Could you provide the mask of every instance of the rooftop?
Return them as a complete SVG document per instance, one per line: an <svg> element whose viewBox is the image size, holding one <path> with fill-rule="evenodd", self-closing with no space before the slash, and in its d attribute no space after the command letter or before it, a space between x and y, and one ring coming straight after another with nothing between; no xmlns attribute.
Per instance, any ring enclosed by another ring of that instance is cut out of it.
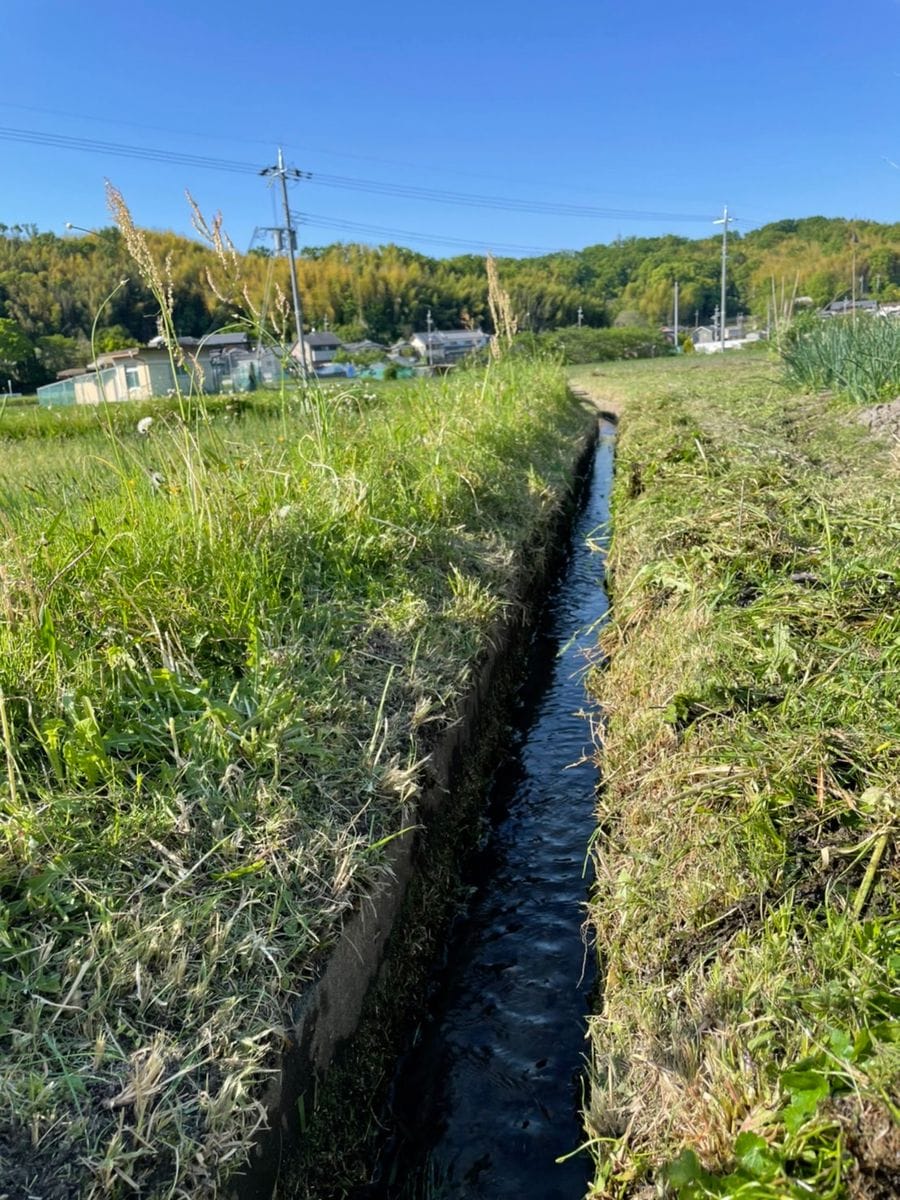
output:
<svg viewBox="0 0 900 1200"><path fill-rule="evenodd" d="M328 331L313 331L305 335L304 339L306 344L311 347L338 347L342 345L342 340L332 332Z"/></svg>

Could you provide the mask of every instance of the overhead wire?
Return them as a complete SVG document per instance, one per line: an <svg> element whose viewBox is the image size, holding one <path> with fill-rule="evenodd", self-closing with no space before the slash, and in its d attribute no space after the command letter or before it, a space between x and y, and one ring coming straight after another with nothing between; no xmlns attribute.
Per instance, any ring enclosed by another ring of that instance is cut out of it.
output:
<svg viewBox="0 0 900 1200"><path fill-rule="evenodd" d="M336 188L396 198L406 198L459 206L542 215L624 220L709 223L710 217L698 214L613 208L469 193L316 172L306 181L310 185ZM0 126L0 140L162 163L246 175L259 175L259 168L254 164L236 160L116 142Z"/></svg>
<svg viewBox="0 0 900 1200"><path fill-rule="evenodd" d="M303 227L332 229L344 232L403 238L430 244L451 245L465 249L485 251L508 251L528 255L540 255L556 253L560 248L539 247L494 241L485 241L426 234L410 230L383 226L321 215L305 210L301 213L292 213L292 217Z"/></svg>
<svg viewBox="0 0 900 1200"><path fill-rule="evenodd" d="M126 127L165 134L169 137L190 138L206 141L215 140L248 145L272 145L272 139L250 138L180 127L176 129L160 125L137 122L118 117L102 116L31 105L0 99L0 109L6 108L98 124ZM290 149L300 154L310 154L369 163L404 170L435 172L469 178L502 181L508 185L524 183L531 186L533 182L512 178L508 175L460 169L443 163L438 167L431 163L384 157L379 155L355 153L347 150L283 141L284 150ZM588 195L598 195L598 189L566 181L565 189ZM689 203L703 203L693 200Z"/></svg>

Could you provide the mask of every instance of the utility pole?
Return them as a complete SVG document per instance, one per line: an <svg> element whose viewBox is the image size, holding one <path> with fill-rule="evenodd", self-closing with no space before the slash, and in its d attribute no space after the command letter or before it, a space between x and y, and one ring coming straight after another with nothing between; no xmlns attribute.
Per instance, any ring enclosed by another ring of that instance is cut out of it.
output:
<svg viewBox="0 0 900 1200"><path fill-rule="evenodd" d="M432 339L432 314L429 306L426 315L427 341L427 355L429 368L433 366Z"/></svg>
<svg viewBox="0 0 900 1200"><path fill-rule="evenodd" d="M723 225L722 241L721 284L720 317L720 343L723 353L725 348L726 312L727 255L727 236L729 223L735 221L734 217L729 215L727 206L725 205L722 218L716 219L713 223Z"/></svg>
<svg viewBox="0 0 900 1200"><path fill-rule="evenodd" d="M678 349L679 341L679 281L675 279L674 286L674 300L673 343L676 350Z"/></svg>
<svg viewBox="0 0 900 1200"><path fill-rule="evenodd" d="M311 176L294 168L285 168L282 150L279 146L277 165L261 169L260 174L280 181L281 193L283 204L288 258L289 260L294 317L297 335L297 343L302 375L306 376L305 346L304 341L301 304L297 282L295 259L295 234L293 229L287 191L287 179L298 180Z"/></svg>

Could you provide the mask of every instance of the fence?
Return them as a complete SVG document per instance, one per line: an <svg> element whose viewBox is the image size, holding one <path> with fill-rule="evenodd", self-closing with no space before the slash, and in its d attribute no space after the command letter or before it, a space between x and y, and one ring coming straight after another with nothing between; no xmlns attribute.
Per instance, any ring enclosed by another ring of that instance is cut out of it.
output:
<svg viewBox="0 0 900 1200"><path fill-rule="evenodd" d="M39 404L50 406L74 405L76 396L74 380L68 379L36 388Z"/></svg>

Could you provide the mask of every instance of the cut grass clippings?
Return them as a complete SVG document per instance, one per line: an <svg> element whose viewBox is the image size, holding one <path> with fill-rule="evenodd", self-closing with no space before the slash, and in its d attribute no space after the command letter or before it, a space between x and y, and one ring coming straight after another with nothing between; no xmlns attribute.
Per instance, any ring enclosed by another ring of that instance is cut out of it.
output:
<svg viewBox="0 0 900 1200"><path fill-rule="evenodd" d="M621 408L609 567L614 619L600 639L607 666L591 684L609 719L599 753L604 779L595 849L597 880L591 910L605 984L591 1027L594 1072L587 1130L596 1159L595 1197L872 1197L900 1195L900 927L896 838L900 808L900 492L896 449L862 432L847 401L791 393L777 365L758 359L730 358L602 367L577 373L598 399Z"/></svg>
<svg viewBox="0 0 900 1200"><path fill-rule="evenodd" d="M526 566L533 563L570 480L588 420L555 367L509 365L403 387L312 390L236 421L230 411L199 408L190 420L158 410L148 433L124 427L124 405L102 429L93 414L71 413L78 434L5 442L0 479L0 1193L13 1198L194 1198L221 1194L223 1182L244 1160L265 1114L260 1100L278 1063L289 1000L312 978L348 915L376 878L387 842L411 822L426 749L454 717L501 620L516 610Z"/></svg>

